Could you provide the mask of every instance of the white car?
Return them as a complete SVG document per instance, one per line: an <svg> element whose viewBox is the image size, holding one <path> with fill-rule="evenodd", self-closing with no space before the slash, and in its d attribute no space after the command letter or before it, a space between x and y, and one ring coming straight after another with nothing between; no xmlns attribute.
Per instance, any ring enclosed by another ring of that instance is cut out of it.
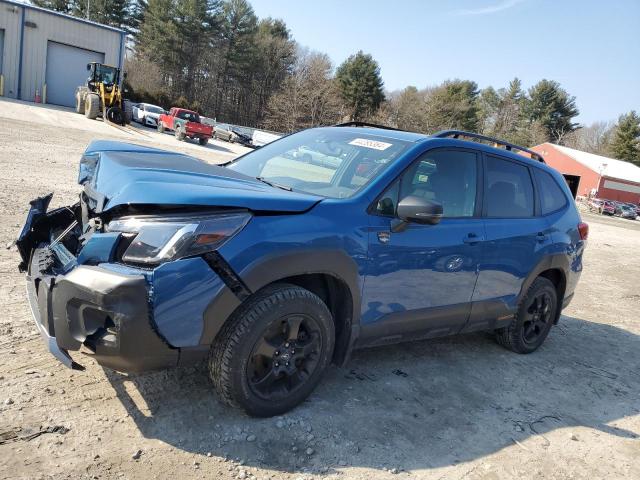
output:
<svg viewBox="0 0 640 480"><path fill-rule="evenodd" d="M143 125L155 128L157 127L158 123L159 116L164 113L166 113L165 110L158 106L150 104L144 103L140 103L140 104L133 106L132 114L133 116L133 120Z"/></svg>

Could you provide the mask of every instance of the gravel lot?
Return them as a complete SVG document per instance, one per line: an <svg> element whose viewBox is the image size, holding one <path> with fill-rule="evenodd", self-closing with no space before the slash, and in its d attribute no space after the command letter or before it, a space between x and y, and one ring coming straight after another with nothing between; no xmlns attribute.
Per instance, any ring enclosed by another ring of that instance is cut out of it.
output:
<svg viewBox="0 0 640 480"><path fill-rule="evenodd" d="M75 201L78 158L90 140L100 138L123 139L183 151L215 163L242 153L244 148L215 141L205 148L145 129L127 133L66 111L0 100L0 268L5 278L0 284L0 308L5 313L0 321L0 478L227 478L294 479L327 478L369 479L395 478L446 479L640 478L640 287L640 222L583 215L592 231L582 279L574 300L543 347L533 355L521 356L504 351L485 333L360 351L345 369L332 367L321 386L306 403L283 418L253 420L218 403L204 368L182 369L131 377L108 371L86 360L86 372L71 372L56 362L43 345L29 314L15 248L7 248L18 233L31 198L55 190L53 207Z"/></svg>

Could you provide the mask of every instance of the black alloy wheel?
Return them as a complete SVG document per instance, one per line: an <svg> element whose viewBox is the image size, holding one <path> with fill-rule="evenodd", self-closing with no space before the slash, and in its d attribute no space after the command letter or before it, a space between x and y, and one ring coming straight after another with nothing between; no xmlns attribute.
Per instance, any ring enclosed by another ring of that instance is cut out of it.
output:
<svg viewBox="0 0 640 480"><path fill-rule="evenodd" d="M253 349L247 371L247 378L250 388L259 396L267 400L271 400L286 397L300 387L313 374L319 363L319 354L322 348L319 324L311 316L300 314L294 314L277 320L270 325Z"/></svg>
<svg viewBox="0 0 640 480"><path fill-rule="evenodd" d="M553 309L551 298L548 292L542 291L531 299L527 308L522 331L524 342L531 345L535 344L542 334L546 332L548 325L552 320L551 315Z"/></svg>
<svg viewBox="0 0 640 480"><path fill-rule="evenodd" d="M335 342L335 329L333 316L319 295L295 285L284 283L275 283L260 290L249 297L225 323L211 346L209 361L210 377L221 399L231 406L239 407L252 416L266 417L284 413L304 401L320 381L332 359Z"/></svg>
<svg viewBox="0 0 640 480"><path fill-rule="evenodd" d="M548 278L538 277L532 283L524 296L520 301L517 312L510 324L495 331L497 342L507 349L523 354L532 353L540 347L548 335L555 321L560 305L557 288Z"/></svg>

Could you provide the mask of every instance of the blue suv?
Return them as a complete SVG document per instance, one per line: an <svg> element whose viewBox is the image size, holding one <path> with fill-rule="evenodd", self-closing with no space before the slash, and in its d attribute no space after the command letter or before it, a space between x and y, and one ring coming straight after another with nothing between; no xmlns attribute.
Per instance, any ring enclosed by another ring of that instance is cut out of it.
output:
<svg viewBox="0 0 640 480"><path fill-rule="evenodd" d="M50 352L69 368L83 369L67 352L79 350L103 366L120 371L133 372L191 364L207 359L212 381L222 400L258 417L281 414L303 401L316 386L330 363L345 364L353 349L477 331L493 331L499 343L518 354L536 351L571 300L580 275L588 226L582 222L566 182L537 153L494 139L459 131L446 131L430 136L352 122L334 127L308 129L285 137L220 167L184 155L123 143L96 141L88 147L80 162L79 184L83 187L78 204L48 211L51 195L34 200L17 244L27 276L28 296L36 324Z"/></svg>

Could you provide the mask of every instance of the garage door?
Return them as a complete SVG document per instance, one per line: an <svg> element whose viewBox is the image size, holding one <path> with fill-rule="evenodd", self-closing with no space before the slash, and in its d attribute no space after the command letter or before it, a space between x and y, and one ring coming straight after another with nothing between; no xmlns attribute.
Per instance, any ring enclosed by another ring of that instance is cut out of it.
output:
<svg viewBox="0 0 640 480"><path fill-rule="evenodd" d="M49 41L47 48L46 75L47 95L46 101L51 104L75 107L75 91L76 87L85 83L88 76L86 68L87 63L94 61L104 63L104 53L97 52L54 42Z"/></svg>

